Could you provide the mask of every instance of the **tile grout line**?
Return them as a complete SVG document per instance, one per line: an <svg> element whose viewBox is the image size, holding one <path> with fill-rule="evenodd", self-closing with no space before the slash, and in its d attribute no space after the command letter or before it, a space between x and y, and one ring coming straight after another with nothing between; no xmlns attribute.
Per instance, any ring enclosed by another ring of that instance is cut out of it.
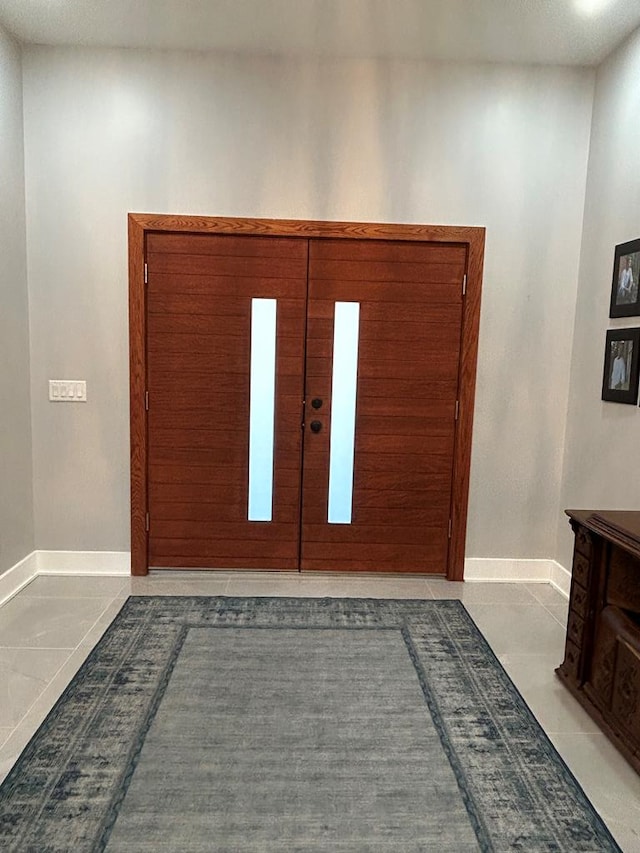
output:
<svg viewBox="0 0 640 853"><path fill-rule="evenodd" d="M567 617L563 620L559 619L554 612L552 612L546 604L542 603L542 605L544 608L561 627L566 630L567 626ZM568 606L567 611L568 613Z"/></svg>
<svg viewBox="0 0 640 853"><path fill-rule="evenodd" d="M74 651L73 649L59 649L62 651L69 651L69 653L63 662L51 678L46 683L42 690L28 707L13 729L10 735L5 741L3 745L7 743L11 737L15 734L29 714L36 704L41 698L69 660ZM32 731L28 739L32 737L34 732Z"/></svg>
<svg viewBox="0 0 640 853"><path fill-rule="evenodd" d="M90 633L98 624L109 608L113 605L115 601L119 599L120 595L119 593L113 597L104 608L91 626L87 630L76 646L73 651L78 651L82 645L84 641Z"/></svg>
<svg viewBox="0 0 640 853"><path fill-rule="evenodd" d="M10 646L0 645L0 650L30 651L34 651L38 652L43 651L67 651L71 652L75 651L75 647L68 646L56 646L52 647L46 646L18 646L14 645Z"/></svg>
<svg viewBox="0 0 640 853"><path fill-rule="evenodd" d="M10 648L18 650L53 651L67 651L68 653L64 660L31 703L3 743L2 746L7 743L24 721L37 703L68 663L74 653L78 651L82 642L118 596L115 596L103 610L88 630L83 636L81 641L74 647L63 647L59 648L49 647L0 647L1 648ZM66 598L77 598L77 596L65 596L57 598L58 600Z"/></svg>

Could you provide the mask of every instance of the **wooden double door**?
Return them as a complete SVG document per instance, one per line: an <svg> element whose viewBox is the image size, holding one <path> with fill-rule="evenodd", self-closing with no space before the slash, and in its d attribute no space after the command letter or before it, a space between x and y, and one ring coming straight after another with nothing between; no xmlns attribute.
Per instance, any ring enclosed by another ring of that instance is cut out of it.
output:
<svg viewBox="0 0 640 853"><path fill-rule="evenodd" d="M132 476L135 484L136 433L144 443L145 555L139 574L149 567L282 569L440 573L451 573L450 549L455 502L465 291L470 248L464 242L291 236L147 230L144 243L145 286L139 310L144 312L143 364L145 393L144 436L132 420ZM264 311L268 315L266 338L257 325ZM250 509L257 493L263 510ZM132 297L132 323L137 311Z"/></svg>

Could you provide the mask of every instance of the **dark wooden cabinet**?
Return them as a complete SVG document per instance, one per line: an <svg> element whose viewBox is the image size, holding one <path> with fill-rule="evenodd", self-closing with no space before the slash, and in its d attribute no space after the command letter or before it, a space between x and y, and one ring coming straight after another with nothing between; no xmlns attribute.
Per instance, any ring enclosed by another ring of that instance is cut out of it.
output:
<svg viewBox="0 0 640 853"><path fill-rule="evenodd" d="M556 671L563 683L596 721L636 770L640 773L640 512L612 511L579 511L567 510L575 536L570 603L564 661Z"/></svg>

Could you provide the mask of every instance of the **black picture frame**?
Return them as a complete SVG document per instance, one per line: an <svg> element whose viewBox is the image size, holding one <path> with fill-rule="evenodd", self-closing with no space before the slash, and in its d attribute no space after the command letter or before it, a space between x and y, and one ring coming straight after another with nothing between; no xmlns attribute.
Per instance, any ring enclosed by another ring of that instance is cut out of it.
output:
<svg viewBox="0 0 640 853"><path fill-rule="evenodd" d="M616 246L615 250L610 302L610 317L640 316L640 238Z"/></svg>
<svg viewBox="0 0 640 853"><path fill-rule="evenodd" d="M606 337L602 392L602 400L635 405L638 399L638 390L640 359L640 328L607 330ZM618 358L623 360L618 363Z"/></svg>

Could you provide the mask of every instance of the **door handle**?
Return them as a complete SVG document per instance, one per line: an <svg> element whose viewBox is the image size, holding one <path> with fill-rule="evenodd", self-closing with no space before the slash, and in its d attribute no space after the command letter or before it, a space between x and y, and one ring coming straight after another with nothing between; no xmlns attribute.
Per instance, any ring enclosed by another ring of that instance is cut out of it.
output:
<svg viewBox="0 0 640 853"><path fill-rule="evenodd" d="M322 427L322 423L319 421L312 421L310 424L310 428L313 433L318 433L321 431Z"/></svg>
<svg viewBox="0 0 640 853"><path fill-rule="evenodd" d="M312 407L317 410L321 408L323 401L322 399L318 398L313 398L311 402Z"/></svg>

